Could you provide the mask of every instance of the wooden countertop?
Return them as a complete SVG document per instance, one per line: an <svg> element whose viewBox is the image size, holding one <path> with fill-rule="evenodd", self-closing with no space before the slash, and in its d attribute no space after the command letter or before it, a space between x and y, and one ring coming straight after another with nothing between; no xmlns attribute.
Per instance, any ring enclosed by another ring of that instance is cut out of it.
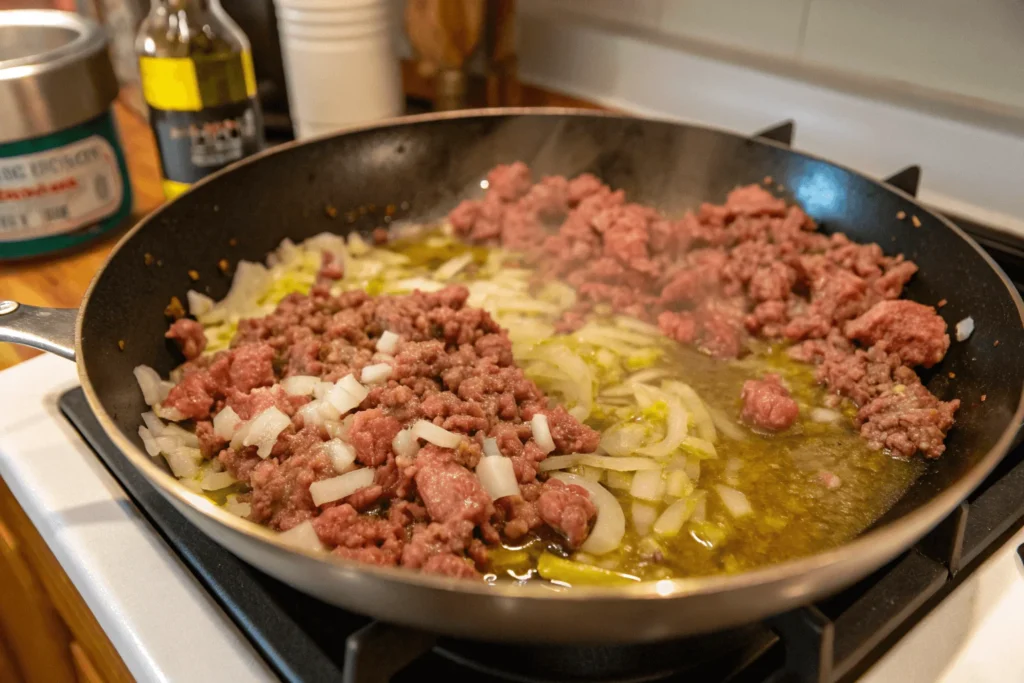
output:
<svg viewBox="0 0 1024 683"><path fill-rule="evenodd" d="M114 108L127 161L134 198L132 217L125 225L97 241L77 249L14 263L0 264L0 298L14 300L24 304L55 307L77 307L90 281L119 237L139 219L160 205L164 200L160 182L160 169L154 141L145 117L117 100ZM0 370L37 355L39 351L7 344L0 344Z"/></svg>

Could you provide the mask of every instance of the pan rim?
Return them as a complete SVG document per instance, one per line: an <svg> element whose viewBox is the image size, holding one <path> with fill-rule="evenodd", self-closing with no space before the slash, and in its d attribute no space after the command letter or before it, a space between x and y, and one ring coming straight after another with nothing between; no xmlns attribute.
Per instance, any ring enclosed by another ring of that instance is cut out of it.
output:
<svg viewBox="0 0 1024 683"><path fill-rule="evenodd" d="M478 582L426 574L396 567L381 567L292 547L280 541L274 531L237 517L192 491L158 467L120 431L102 405L87 376L82 353L82 330L94 289L115 256L141 229L160 216L175 198L145 216L117 242L87 288L76 319L75 344L77 370L86 398L98 421L115 444L160 492L234 532L258 540L266 550L291 556L297 555L338 569L368 574L381 580L442 591L507 599L577 602L679 599L774 585L786 586L796 582L783 596L792 602L809 599L863 577L867 572L843 581L797 581L802 576L814 576L858 558L860 565L877 568L911 546L961 503L991 472L1007 452L1024 418L1024 384L1014 415L994 445L963 478L893 524L897 526L870 530L837 548L736 574L647 581L620 587L581 586L557 593L544 586ZM193 187L203 186L240 167L303 145L355 133L442 120L518 116L571 116L619 119L661 123L709 131L751 143L772 147L843 170L909 202L959 236L982 257L1007 289L1024 327L1024 301L1008 277L982 247L953 222L920 203L914 196L841 164L764 138L750 137L720 128L686 123L668 118L632 116L621 112L555 107L531 107L475 109L397 117L272 147L237 162L197 182Z"/></svg>

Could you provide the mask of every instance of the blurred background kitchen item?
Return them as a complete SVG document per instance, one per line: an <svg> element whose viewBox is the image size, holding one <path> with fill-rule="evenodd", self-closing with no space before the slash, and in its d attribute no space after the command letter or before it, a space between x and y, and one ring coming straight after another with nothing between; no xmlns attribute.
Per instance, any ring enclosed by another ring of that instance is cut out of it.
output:
<svg viewBox="0 0 1024 683"><path fill-rule="evenodd" d="M275 0L275 4L293 126L298 139L335 131L355 124L399 115L404 112L400 65L393 46L390 3L386 0Z"/></svg>

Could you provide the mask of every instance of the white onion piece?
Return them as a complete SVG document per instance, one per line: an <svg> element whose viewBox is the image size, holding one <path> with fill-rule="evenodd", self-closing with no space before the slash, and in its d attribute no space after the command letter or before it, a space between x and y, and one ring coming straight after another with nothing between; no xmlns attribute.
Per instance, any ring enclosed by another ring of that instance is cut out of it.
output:
<svg viewBox="0 0 1024 683"><path fill-rule="evenodd" d="M323 444L324 451L330 458L335 471L339 474L343 474L349 471L355 463L356 457L355 451L352 446L338 439L331 439Z"/></svg>
<svg viewBox="0 0 1024 683"><path fill-rule="evenodd" d="M281 381L281 387L289 396L306 396L313 395L314 391L321 381L317 376L295 375L286 378Z"/></svg>
<svg viewBox="0 0 1024 683"><path fill-rule="evenodd" d="M601 485L572 474L557 472L550 476L568 484L577 485L587 490L591 501L597 509L597 516L590 534L585 542L580 547L581 551L598 555L602 555L612 551L619 547L625 533L625 515L617 499Z"/></svg>
<svg viewBox="0 0 1024 683"><path fill-rule="evenodd" d="M216 435L221 438L228 441L230 440L241 423L241 419L233 408L226 407L213 417L213 428Z"/></svg>
<svg viewBox="0 0 1024 683"><path fill-rule="evenodd" d="M257 455L262 458L268 458L281 432L291 424L290 418L276 407L272 406L259 414L250 421L247 432L242 441L243 446L257 446Z"/></svg>
<svg viewBox="0 0 1024 683"><path fill-rule="evenodd" d="M549 456L538 464L538 471L542 472L567 469L579 465L583 454L570 454L564 455Z"/></svg>
<svg viewBox="0 0 1024 683"><path fill-rule="evenodd" d="M369 390L357 381L353 374L348 374L336 383L344 388L349 393L361 402L367 397Z"/></svg>
<svg viewBox="0 0 1024 683"><path fill-rule="evenodd" d="M641 457L614 457L589 454L552 455L540 463L539 471L559 470L578 465L583 465L603 469L624 472L647 470L659 470L663 467L653 459Z"/></svg>
<svg viewBox="0 0 1024 683"><path fill-rule="evenodd" d="M328 406L337 415L337 411L330 404L325 401L313 400L300 407L295 414L302 417L305 425L322 426L325 419L321 411L324 406Z"/></svg>
<svg viewBox="0 0 1024 683"><path fill-rule="evenodd" d="M215 491L220 490L232 485L237 482L227 471L217 472L208 471L203 477L200 482L201 488L206 491Z"/></svg>
<svg viewBox="0 0 1024 683"><path fill-rule="evenodd" d="M371 365L364 367L361 372L360 381L364 384L373 384L385 381L389 378L392 372L392 367L386 363L380 363Z"/></svg>
<svg viewBox="0 0 1024 683"><path fill-rule="evenodd" d="M434 279L440 281L445 281L449 280L471 263L475 257L471 251L467 253L454 257L438 267L434 273Z"/></svg>
<svg viewBox="0 0 1024 683"><path fill-rule="evenodd" d="M243 444L244 440L249 433L253 421L248 421L240 424L236 429L230 441L230 447L233 449L238 450L244 447Z"/></svg>
<svg viewBox="0 0 1024 683"><path fill-rule="evenodd" d="M632 503L631 514L634 527L639 535L646 536L650 531L655 521L658 517L658 512L657 508L649 504L635 501Z"/></svg>
<svg viewBox="0 0 1024 683"><path fill-rule="evenodd" d="M397 349L400 338L396 333L385 330L377 341L376 348L380 353L394 354Z"/></svg>
<svg viewBox="0 0 1024 683"><path fill-rule="evenodd" d="M741 517L751 513L752 508L745 494L733 488L723 485L716 485L715 488L727 509L733 517Z"/></svg>
<svg viewBox="0 0 1024 683"><path fill-rule="evenodd" d="M664 399L668 408L668 412L666 420L666 435L660 442L641 448L637 452L643 455L654 457L663 457L669 455L681 445L687 433L687 414L678 398L674 396L665 396Z"/></svg>
<svg viewBox="0 0 1024 683"><path fill-rule="evenodd" d="M737 441L745 441L748 437L748 433L741 427L733 421L723 412L715 408L709 408L709 413L718 431L727 438Z"/></svg>
<svg viewBox="0 0 1024 683"><path fill-rule="evenodd" d="M958 342L962 342L969 338L973 334L975 327L975 323L972 317L968 316L956 324L955 329L956 339Z"/></svg>
<svg viewBox="0 0 1024 683"><path fill-rule="evenodd" d="M695 483L699 481L701 472L700 460L689 456L685 469L684 470L691 481Z"/></svg>
<svg viewBox="0 0 1024 683"><path fill-rule="evenodd" d="M463 438L462 436L444 429L426 420L420 419L415 422L411 428L413 436L424 440L439 447L452 449L457 447Z"/></svg>
<svg viewBox="0 0 1024 683"><path fill-rule="evenodd" d="M712 443L717 442L717 432L711 416L705 404L693 388L686 384L675 380L667 380L661 384L664 389L676 395L681 399L686 410L688 410L694 421L697 434L700 438Z"/></svg>
<svg viewBox="0 0 1024 683"><path fill-rule="evenodd" d="M174 407L166 407L161 404L155 404L152 407L155 414L162 419L175 422L186 420L186 415Z"/></svg>
<svg viewBox="0 0 1024 683"><path fill-rule="evenodd" d="M394 438L392 442L392 448L397 457L412 458L418 453L419 445L416 438L410 429L402 429Z"/></svg>
<svg viewBox="0 0 1024 683"><path fill-rule="evenodd" d="M138 431L139 435L143 442L145 449L150 456L155 456L160 454L160 448L148 428L144 426L140 426Z"/></svg>
<svg viewBox="0 0 1024 683"><path fill-rule="evenodd" d="M155 437L163 435L164 430L166 426L164 422L159 419L155 413L148 411L141 414L146 427L153 436Z"/></svg>
<svg viewBox="0 0 1024 683"><path fill-rule="evenodd" d="M644 470L644 471L635 472L630 489L630 495L638 499L657 502L662 500L665 492L665 482L662 476L661 470Z"/></svg>
<svg viewBox="0 0 1024 683"><path fill-rule="evenodd" d="M358 407L363 399L354 395L349 391L339 382L326 393L324 400L330 403L340 414L344 414Z"/></svg>
<svg viewBox="0 0 1024 683"><path fill-rule="evenodd" d="M281 541L292 547L302 550L313 551L322 551L325 549L319 538L311 521L307 520L284 532L280 533L278 537Z"/></svg>
<svg viewBox="0 0 1024 683"><path fill-rule="evenodd" d="M483 452L485 456L501 456L502 454L498 446L495 438L488 437L483 439Z"/></svg>
<svg viewBox="0 0 1024 683"><path fill-rule="evenodd" d="M707 496L705 491L698 491L691 497L696 500L695 507L690 519L695 522L702 522L706 521L706 514Z"/></svg>
<svg viewBox="0 0 1024 683"><path fill-rule="evenodd" d="M692 498L686 498L674 502L666 508L654 523L653 530L657 535L665 537L672 537L677 535L688 520L692 517L697 506L697 501Z"/></svg>
<svg viewBox="0 0 1024 683"><path fill-rule="evenodd" d="M584 465L579 468L578 474L582 477L591 481L597 482L601 482L604 476L605 470L598 468Z"/></svg>
<svg viewBox="0 0 1024 683"><path fill-rule="evenodd" d="M212 298L202 293L190 289L186 293L189 313L193 316L197 318L204 315L214 308L215 302Z"/></svg>
<svg viewBox="0 0 1024 683"><path fill-rule="evenodd" d="M198 481L192 478L184 478L179 480L181 484L190 490L196 493L201 495L205 495L205 493L201 487Z"/></svg>
<svg viewBox="0 0 1024 683"><path fill-rule="evenodd" d="M154 440L158 448L160 453L167 454L172 452L183 445L176 438L168 436L156 436Z"/></svg>
<svg viewBox="0 0 1024 683"><path fill-rule="evenodd" d="M606 483L609 488L626 491L630 490L632 483L633 473L629 472L622 472L613 470L609 470L606 475Z"/></svg>
<svg viewBox="0 0 1024 683"><path fill-rule="evenodd" d="M536 413L531 420L531 426L533 438L540 450L546 454L555 450L555 445L549 427L547 416L541 413Z"/></svg>
<svg viewBox="0 0 1024 683"><path fill-rule="evenodd" d="M343 499L362 489L373 485L375 471L371 468L360 468L335 477L315 482L310 485L309 491L315 505L319 506L331 502Z"/></svg>
<svg viewBox="0 0 1024 683"><path fill-rule="evenodd" d="M636 452L643 444L646 438L646 429L643 425L634 423L627 423L614 426L602 434L599 446L602 451L613 456L629 456Z"/></svg>
<svg viewBox="0 0 1024 683"><path fill-rule="evenodd" d="M243 518L248 517L251 512L251 504L247 502L240 502L236 493L228 496L224 505L224 509L230 513Z"/></svg>
<svg viewBox="0 0 1024 683"><path fill-rule="evenodd" d="M687 473L683 470L675 470L668 473L666 481L666 493L670 496L677 498L683 498L688 496L694 491L694 486Z"/></svg>
<svg viewBox="0 0 1024 683"><path fill-rule="evenodd" d="M198 464L202 458L199 449L185 446L180 446L163 455L175 476L179 478L190 478L195 476L198 472Z"/></svg>
<svg viewBox="0 0 1024 683"><path fill-rule="evenodd" d="M812 421L818 423L833 423L839 421L842 417L841 413L830 409L819 407L815 407L810 412L809 416Z"/></svg>
<svg viewBox="0 0 1024 683"><path fill-rule="evenodd" d="M334 386L332 383L321 381L313 388L313 397L319 400L324 398L327 394Z"/></svg>
<svg viewBox="0 0 1024 683"><path fill-rule="evenodd" d="M701 459L717 459L718 455L714 444L695 436L686 435L680 445Z"/></svg>
<svg viewBox="0 0 1024 683"><path fill-rule="evenodd" d="M481 458L476 468L476 473L482 485L493 501L508 496L517 496L521 494L512 463L510 459L499 455L500 456L488 456Z"/></svg>
<svg viewBox="0 0 1024 683"><path fill-rule="evenodd" d="M166 424L161 436L171 437L183 445L194 448L198 448L200 444L198 437L193 433L175 424Z"/></svg>
<svg viewBox="0 0 1024 683"><path fill-rule="evenodd" d="M144 365L134 367L133 372L141 390L146 404L150 406L154 406L160 403L166 397L163 393L161 384L162 380L159 374L151 367Z"/></svg>

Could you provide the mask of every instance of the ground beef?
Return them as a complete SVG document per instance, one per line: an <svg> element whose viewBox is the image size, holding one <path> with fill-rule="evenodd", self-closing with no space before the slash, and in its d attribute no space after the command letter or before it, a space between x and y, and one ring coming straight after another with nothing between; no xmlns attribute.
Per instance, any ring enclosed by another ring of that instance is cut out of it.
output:
<svg viewBox="0 0 1024 683"><path fill-rule="evenodd" d="M548 456L534 443L529 419L540 411L547 415L557 453L593 452L600 436L559 407L552 408L539 388L514 364L509 337L486 312L465 306L468 290L454 286L435 293L372 297L360 291L332 296L326 287L315 286L308 296L290 295L264 318L242 320L228 350L189 361L174 375L180 378L164 402L195 421L203 456L217 459L232 476L250 486L251 520L282 531L310 519L322 542L337 556L368 563L401 566L459 577L477 577L486 565L488 548L539 529L548 522L573 545L584 541L594 510L585 493L565 487L542 494L536 467ZM278 384L283 377L308 373L332 382L379 361L393 365L389 381L374 387L343 425L332 430L306 419L299 410L311 397L287 395ZM266 459L260 458L255 447L233 448L213 433L211 417L228 406L248 421L273 406L292 418ZM373 483L342 500L316 507L308 490L311 483L338 475L322 444L332 438L341 438L353 447L358 465L375 468ZM493 436L522 484L522 497L509 497L496 508L473 471L481 457L483 438ZM396 435L420 419L466 437L453 449L424 444L415 456L396 456L392 446ZM555 184L532 195L539 212L567 204L568 188ZM375 344L385 330L399 334L402 340L393 357L377 354ZM510 184L503 196L522 198L516 173L495 176L496 184Z"/></svg>
<svg viewBox="0 0 1024 683"><path fill-rule="evenodd" d="M180 318L172 324L165 335L166 338L175 340L179 345L186 359L191 360L198 358L206 347L206 339L202 325L196 321L188 318Z"/></svg>
<svg viewBox="0 0 1024 683"><path fill-rule="evenodd" d="M779 376L769 373L760 380L748 380L743 385L741 397L743 403L742 418L746 423L756 428L773 432L788 429L796 420L799 414L799 407L786 388L782 385Z"/></svg>
<svg viewBox="0 0 1024 683"><path fill-rule="evenodd" d="M489 187L483 198L463 201L449 216L456 233L472 241L495 243L522 252L525 263L536 269L537 284L557 278L576 288L578 300L555 325L559 333L578 329L597 305L654 323L670 338L719 358L734 358L749 352L752 336L792 343L791 356L801 361L821 363L816 376L833 391L831 401L851 400L863 411L892 381L896 367L932 366L941 360L950 345L945 323L932 307L898 299L918 267L901 256L886 256L878 244L857 244L841 233L821 234L808 215L757 185L736 188L721 205L706 203L676 220L666 218L653 209L627 201L623 191L614 191L589 173L574 178L546 177L533 185L525 164L496 167L488 176ZM880 412L862 420L861 432L870 443L904 456L915 447L930 457L938 453L959 402L926 399L923 386L908 399L886 403L885 438L879 437ZM746 390L745 419L766 429L783 429L795 420L795 404L781 396L772 401L781 387L760 382ZM516 453L517 473L531 479L532 465ZM917 406L921 401L935 404L931 409Z"/></svg>

